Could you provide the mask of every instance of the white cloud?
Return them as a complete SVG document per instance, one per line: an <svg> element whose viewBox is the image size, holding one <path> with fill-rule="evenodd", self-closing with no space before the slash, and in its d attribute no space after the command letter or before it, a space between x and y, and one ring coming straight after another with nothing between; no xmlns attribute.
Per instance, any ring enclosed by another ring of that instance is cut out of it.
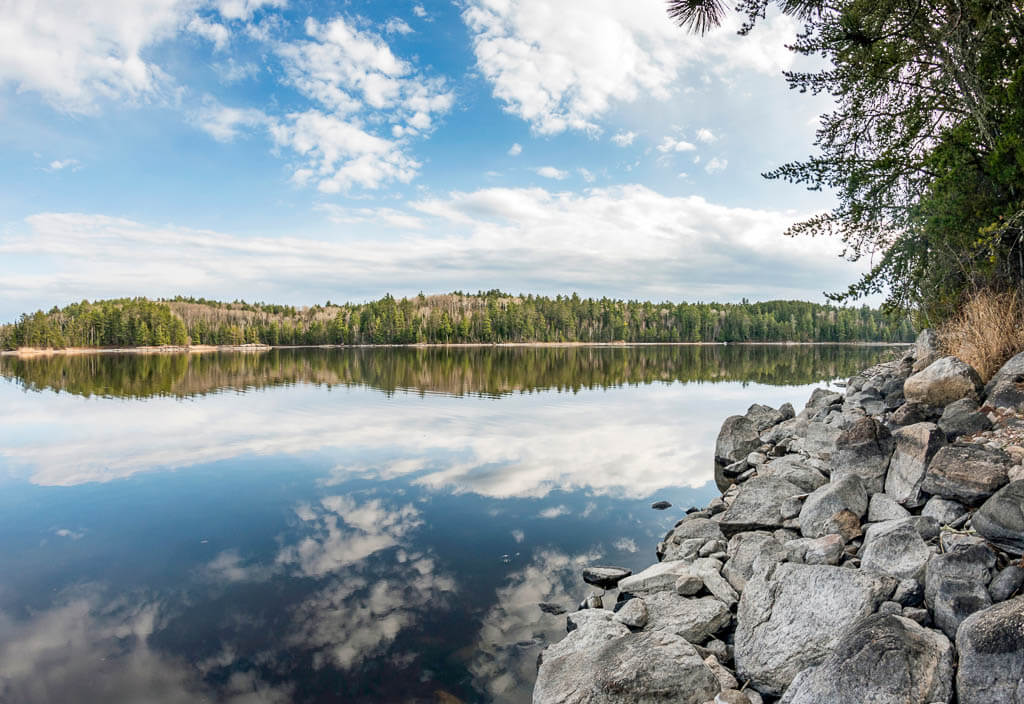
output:
<svg viewBox="0 0 1024 704"><path fill-rule="evenodd" d="M389 34L400 34L405 35L415 32L403 19L397 17L393 17L388 19L385 25L385 32Z"/></svg>
<svg viewBox="0 0 1024 704"><path fill-rule="evenodd" d="M698 141L705 143L712 143L718 140L717 135L714 135L712 131L706 128L702 128L697 131L696 136Z"/></svg>
<svg viewBox="0 0 1024 704"><path fill-rule="evenodd" d="M230 37L228 29L223 25L216 22L212 22L198 16L194 16L189 22L186 28L189 31L212 42L217 50L222 50L228 45Z"/></svg>
<svg viewBox="0 0 1024 704"><path fill-rule="evenodd" d="M682 140L678 140L670 136L665 136L657 148L661 153L670 153L690 151L696 150L696 145Z"/></svg>
<svg viewBox="0 0 1024 704"><path fill-rule="evenodd" d="M216 0L217 10L224 19L249 22L256 13L264 8L283 8L287 6L287 0Z"/></svg>
<svg viewBox="0 0 1024 704"><path fill-rule="evenodd" d="M520 529L513 529L511 532L513 538L517 544L523 543L525 539L525 533Z"/></svg>
<svg viewBox="0 0 1024 704"><path fill-rule="evenodd" d="M413 7L413 12L417 17L422 18L426 18L428 14L425 8L422 5L418 4Z"/></svg>
<svg viewBox="0 0 1024 704"><path fill-rule="evenodd" d="M725 159L721 159L717 157L713 157L705 166L705 171L710 174L718 173L725 170L728 165L728 161Z"/></svg>
<svg viewBox="0 0 1024 704"><path fill-rule="evenodd" d="M637 136L637 133L630 131L622 131L611 137L611 141L619 147L625 147L632 144Z"/></svg>
<svg viewBox="0 0 1024 704"><path fill-rule="evenodd" d="M78 532L74 531L65 528L61 528L54 531L55 535L60 537L64 537L69 538L76 541L84 537L84 532Z"/></svg>
<svg viewBox="0 0 1024 704"><path fill-rule="evenodd" d="M556 180L563 180L568 177L568 172L556 168L552 166L545 166L534 169L537 174L545 178Z"/></svg>
<svg viewBox="0 0 1024 704"><path fill-rule="evenodd" d="M20 91L35 91L59 109L77 113L97 112L100 99L137 99L152 95L167 81L165 72L142 57L144 50L178 33L187 22L193 5L192 0L109 0L102 2L77 2L73 0L52 0L42 3L31 0L7 0L3 5L0 26L0 85L11 83Z"/></svg>
<svg viewBox="0 0 1024 704"><path fill-rule="evenodd" d="M51 161L47 168L50 171L60 171L66 169L73 171L77 171L82 167L78 159L70 158L68 159Z"/></svg>
<svg viewBox="0 0 1024 704"><path fill-rule="evenodd" d="M538 515L542 518L551 519L566 515L570 513L570 509L564 505L560 505L548 508L541 511Z"/></svg>
<svg viewBox="0 0 1024 704"><path fill-rule="evenodd" d="M224 106L207 96L201 108L189 114L188 118L191 123L209 134L218 141L227 142L231 141L244 132L253 128L267 126L272 122L262 111L252 108L236 108Z"/></svg>
<svg viewBox="0 0 1024 704"><path fill-rule="evenodd" d="M613 548L625 552L636 553L639 549L635 541L630 538L620 538L613 543Z"/></svg>
<svg viewBox="0 0 1024 704"><path fill-rule="evenodd" d="M521 154L523 150L522 146L518 143L515 143L508 149L507 154L510 156L517 156Z"/></svg>
<svg viewBox="0 0 1024 704"><path fill-rule="evenodd" d="M583 179L588 183L593 183L597 177L592 172L585 168L578 168L578 172Z"/></svg>
<svg viewBox="0 0 1024 704"><path fill-rule="evenodd" d="M681 87L681 77L689 66L700 71L702 62L722 76L744 69L773 74L790 65L792 57L783 44L793 38L797 25L790 17L772 16L748 37L736 37L739 18L732 14L725 26L702 38L689 35L667 20L662 2L624 3L619 0L527 0L516 1L468 0L462 16L472 35L478 68L493 87L493 95L504 104L506 110L528 122L537 133L554 134L570 129L591 132L599 131L599 121L615 104L631 103L648 97L665 102Z"/></svg>
<svg viewBox="0 0 1024 704"><path fill-rule="evenodd" d="M213 68L222 82L229 84L256 77L261 73L261 67L253 62L238 63L233 57L229 57L226 62L212 64Z"/></svg>

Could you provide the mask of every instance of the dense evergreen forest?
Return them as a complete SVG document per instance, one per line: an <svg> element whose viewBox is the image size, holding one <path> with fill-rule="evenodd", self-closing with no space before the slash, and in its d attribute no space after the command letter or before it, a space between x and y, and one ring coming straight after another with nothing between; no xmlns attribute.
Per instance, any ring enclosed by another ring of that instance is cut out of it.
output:
<svg viewBox="0 0 1024 704"><path fill-rule="evenodd" d="M565 392L639 384L733 382L772 384L808 384L848 376L894 355L894 348L857 346L797 346L780 354L777 348L752 345L721 346L491 347L349 348L340 350L316 348L256 349L249 353L215 352L207 354L113 355L59 355L22 358L15 356L0 357L0 375L30 391L50 390L90 397L146 398L156 396L183 398L230 390L244 391L297 384L374 388L389 394L401 391L497 397L509 394L555 389Z"/></svg>
<svg viewBox="0 0 1024 704"><path fill-rule="evenodd" d="M727 304L707 303L659 303L559 296L514 296L493 291L474 294L457 293L397 299L389 295L370 303L316 305L306 308L237 301L229 303L179 297L172 300L123 299L78 303L22 316L17 322L0 327L0 348L116 347L176 345L236 345L254 343L277 345L550 342L841 342L856 341L911 342L914 333L909 318L892 318L871 307L839 307L796 301Z"/></svg>

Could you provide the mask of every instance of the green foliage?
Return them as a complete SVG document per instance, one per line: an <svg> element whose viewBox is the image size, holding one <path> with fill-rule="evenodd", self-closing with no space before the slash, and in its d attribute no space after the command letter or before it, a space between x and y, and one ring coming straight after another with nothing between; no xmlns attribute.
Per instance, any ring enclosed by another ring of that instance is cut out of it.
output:
<svg viewBox="0 0 1024 704"><path fill-rule="evenodd" d="M904 342L914 338L908 318L889 318L874 309L827 306L797 301L727 304L680 304L571 297L512 296L496 290L473 295L460 293L398 300L391 296L363 304L327 305L302 309L258 303L224 303L182 298L159 302L137 299L75 304L64 309L22 317L16 324L0 328L0 342L6 347L96 347L173 344L233 345L256 343L275 345L365 345L435 343L598 342L830 342L863 341Z"/></svg>

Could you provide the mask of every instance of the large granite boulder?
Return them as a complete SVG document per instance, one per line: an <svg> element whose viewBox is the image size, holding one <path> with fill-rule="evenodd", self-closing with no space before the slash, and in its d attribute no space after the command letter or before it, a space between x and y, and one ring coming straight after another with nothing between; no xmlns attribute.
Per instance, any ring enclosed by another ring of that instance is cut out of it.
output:
<svg viewBox="0 0 1024 704"><path fill-rule="evenodd" d="M744 416L753 423L758 433L786 420L786 415L780 411L768 406L760 404L752 404Z"/></svg>
<svg viewBox="0 0 1024 704"><path fill-rule="evenodd" d="M868 496L862 480L858 475L850 474L822 486L810 494L805 501L799 515L800 529L803 537L816 538L832 533L838 532L832 522L833 516L846 509L860 519L865 515L868 504Z"/></svg>
<svg viewBox="0 0 1024 704"><path fill-rule="evenodd" d="M734 415L727 418L722 425L716 441L715 452L715 459L716 482L721 491L725 491L731 482L722 472L725 467L744 458L760 446L761 442L756 425L745 416Z"/></svg>
<svg viewBox="0 0 1024 704"><path fill-rule="evenodd" d="M843 400L843 395L839 393L823 388L815 388L805 406L803 413L810 417L827 408L834 405L841 404Z"/></svg>
<svg viewBox="0 0 1024 704"><path fill-rule="evenodd" d="M986 414L980 412L978 403L969 397L954 402L946 406L938 422L938 426L951 442L960 436L973 434L992 429L992 423Z"/></svg>
<svg viewBox="0 0 1024 704"><path fill-rule="evenodd" d="M707 518L699 517L686 517L667 533L664 539L658 546L658 554L662 560L668 561L694 558L702 546L711 540L725 538L717 522Z"/></svg>
<svg viewBox="0 0 1024 704"><path fill-rule="evenodd" d="M901 579L912 579L920 581L924 576L926 566L933 555L911 520L897 520L878 526L878 530L871 530L866 534L861 557L861 568L871 570L877 570Z"/></svg>
<svg viewBox="0 0 1024 704"><path fill-rule="evenodd" d="M1017 480L1006 485L985 501L972 518L972 524L977 533L999 547L1015 555L1024 554L1024 480Z"/></svg>
<svg viewBox="0 0 1024 704"><path fill-rule="evenodd" d="M928 562L925 579L925 603L932 614L935 625L951 638L955 637L959 626L969 615L991 605L991 598L986 588L991 579L991 571L995 563L995 555L985 545L972 545L934 556Z"/></svg>
<svg viewBox="0 0 1024 704"><path fill-rule="evenodd" d="M1008 482L1008 471L1012 465L1012 459L1003 451L980 445L954 445L941 448L929 464L920 489L926 493L956 500L969 506L978 506Z"/></svg>
<svg viewBox="0 0 1024 704"><path fill-rule="evenodd" d="M692 562L685 560L670 560L655 564L640 572L627 577L618 582L619 592L635 594L647 594L657 592L674 590L677 580L682 576L693 574Z"/></svg>
<svg viewBox="0 0 1024 704"><path fill-rule="evenodd" d="M907 402L936 406L943 406L965 397L977 399L982 386L981 378L972 367L955 357L947 356L937 360L924 369L907 378L904 384L904 394Z"/></svg>
<svg viewBox="0 0 1024 704"><path fill-rule="evenodd" d="M949 703L953 693L953 648L948 638L933 630L924 628L913 621L898 616L877 614L859 621L837 644L834 651L819 665L802 671L792 682L779 704L861 704L869 702L891 704L931 704L935 702Z"/></svg>
<svg viewBox="0 0 1024 704"><path fill-rule="evenodd" d="M782 504L789 498L804 493L803 489L788 481L775 477L755 477L742 484L734 500L727 510L722 514L718 524L725 536L730 537L740 532L759 530L772 530L782 527L783 521L781 513Z"/></svg>
<svg viewBox="0 0 1024 704"><path fill-rule="evenodd" d="M807 493L811 492L828 482L827 478L804 459L798 455L786 455L780 458L771 460L758 468L758 477L777 477L795 484Z"/></svg>
<svg viewBox="0 0 1024 704"><path fill-rule="evenodd" d="M926 328L920 332L915 343L914 356L913 372L919 372L926 368L941 357L940 346L938 336L934 330Z"/></svg>
<svg viewBox="0 0 1024 704"><path fill-rule="evenodd" d="M894 433L895 449L891 459L885 483L885 493L891 496L897 501L905 506L916 507L925 502L920 489L928 466L934 456L945 444L945 437L935 424L921 422L900 428Z"/></svg>
<svg viewBox="0 0 1024 704"><path fill-rule="evenodd" d="M965 514L967 510L961 503L953 500L936 496L929 499L925 504L920 516L934 518L940 526L951 524Z"/></svg>
<svg viewBox="0 0 1024 704"><path fill-rule="evenodd" d="M1018 704L1024 701L1024 597L1018 597L972 614L964 620L957 633L956 642L959 664L956 680L959 704L992 704L999 702Z"/></svg>
<svg viewBox="0 0 1024 704"><path fill-rule="evenodd" d="M836 480L850 474L857 474L863 481L868 495L883 491L886 475L894 448L894 440L889 430L874 418L864 417L855 421L840 434L836 441L835 451L831 458L831 478Z"/></svg>
<svg viewBox="0 0 1024 704"><path fill-rule="evenodd" d="M1024 403L1024 352L1018 354L1005 363L1001 369L996 373L985 387L986 403L991 406L998 407L1021 407Z"/></svg>
<svg viewBox="0 0 1024 704"><path fill-rule="evenodd" d="M901 505L892 497L885 493L881 492L871 496L868 509L868 522L874 522L896 520L908 517L910 515L908 510Z"/></svg>
<svg viewBox="0 0 1024 704"><path fill-rule="evenodd" d="M709 596L694 598L682 596L672 591L663 591L643 596L648 615L647 629L670 632L683 638L692 643L701 643L728 626L732 620L732 615L727 606L719 599Z"/></svg>
<svg viewBox="0 0 1024 704"><path fill-rule="evenodd" d="M767 694L780 695L798 673L823 661L858 620L875 612L880 604L891 596L898 582L889 576L841 567L782 563L753 577L748 583L739 603L735 636L735 664L740 681L749 679L757 690Z"/></svg>
<svg viewBox="0 0 1024 704"><path fill-rule="evenodd" d="M662 701L678 702L682 704L701 704L713 698L720 688L713 671L706 665L693 646L681 637L666 631L645 631L633 635L625 625L613 621L611 612L607 612L607 618L589 618L559 642L551 645L543 652L533 693L533 704L637 704Z"/></svg>
<svg viewBox="0 0 1024 704"><path fill-rule="evenodd" d="M753 573L754 562L760 557L766 560L768 556L773 556L780 562L786 553L782 546L771 533L764 531L752 531L737 534L729 540L727 552L729 558L725 563L721 573L737 592L742 592Z"/></svg>

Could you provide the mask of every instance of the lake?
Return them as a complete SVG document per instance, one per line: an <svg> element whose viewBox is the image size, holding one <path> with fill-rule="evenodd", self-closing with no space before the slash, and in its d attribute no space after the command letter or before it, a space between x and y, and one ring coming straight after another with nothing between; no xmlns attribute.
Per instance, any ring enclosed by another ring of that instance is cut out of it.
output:
<svg viewBox="0 0 1024 704"><path fill-rule="evenodd" d="M31 702L528 702L540 649L565 633L565 616L541 612L540 601L572 609L590 591L578 575L583 565L600 563L639 569L655 561L654 546L689 506L706 504L714 495L712 448L722 420L756 402L802 408L812 389L893 356L893 348L841 346L616 346L583 347L307 349L168 355L98 355L0 360L0 702ZM674 507L661 513L649 505L664 498Z"/></svg>

